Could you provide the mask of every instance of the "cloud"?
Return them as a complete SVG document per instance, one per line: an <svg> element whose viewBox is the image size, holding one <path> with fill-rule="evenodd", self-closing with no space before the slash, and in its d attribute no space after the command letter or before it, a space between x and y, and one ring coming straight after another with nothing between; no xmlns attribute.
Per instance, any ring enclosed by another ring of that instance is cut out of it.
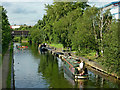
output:
<svg viewBox="0 0 120 90"><path fill-rule="evenodd" d="M53 0L3 0L0 2L53 2ZM107 2L118 1L120 0L88 0L90 2ZM70 1L68 2L72 1L71 2L75 0L54 0L58 2L63 1ZM83 2L87 0L77 0L78 1L83 1Z"/></svg>
<svg viewBox="0 0 120 90"><path fill-rule="evenodd" d="M13 13L18 14L28 14L37 13L37 11L29 9L23 8L19 8L21 7L17 8L13 11Z"/></svg>
<svg viewBox="0 0 120 90"><path fill-rule="evenodd" d="M45 7L44 4L52 4L53 2L53 0L44 0L46 1L42 0L2 0L2 4L7 11L9 13L7 13L10 24L15 24L20 25L18 24L22 25L20 24L25 24L25 23L29 25L33 25L37 23L36 22L40 19L42 19L45 13L45 9L44 11ZM107 0L88 0L92 2L91 4L93 5L96 4L96 6L100 6L106 4L107 2L104 3L104 1L109 1ZM111 1L117 1L115 0L108 0ZM102 4L100 3L101 1L102 3Z"/></svg>
<svg viewBox="0 0 120 90"><path fill-rule="evenodd" d="M3 6L7 11L7 13L10 24L15 25L13 24L21 25L25 24L32 25L36 24L36 22L40 19L42 19L45 13L45 9L44 11L45 7L44 4L52 4L52 2L19 2L21 3L17 2L3 2Z"/></svg>
<svg viewBox="0 0 120 90"><path fill-rule="evenodd" d="M54 0L52 0L3 0L0 2L50 2Z"/></svg>
<svg viewBox="0 0 120 90"><path fill-rule="evenodd" d="M3 5L10 6L11 6L11 3L5 2L3 2L2 5L5 6Z"/></svg>

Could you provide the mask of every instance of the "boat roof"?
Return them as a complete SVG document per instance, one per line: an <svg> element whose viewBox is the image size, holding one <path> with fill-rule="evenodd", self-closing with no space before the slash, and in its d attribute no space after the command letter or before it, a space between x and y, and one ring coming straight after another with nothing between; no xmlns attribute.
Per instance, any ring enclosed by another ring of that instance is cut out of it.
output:
<svg viewBox="0 0 120 90"><path fill-rule="evenodd" d="M79 65L80 64L76 62L79 62L77 61L76 60L72 58L70 59L71 58L66 58L67 61L73 66L74 66L74 67Z"/></svg>

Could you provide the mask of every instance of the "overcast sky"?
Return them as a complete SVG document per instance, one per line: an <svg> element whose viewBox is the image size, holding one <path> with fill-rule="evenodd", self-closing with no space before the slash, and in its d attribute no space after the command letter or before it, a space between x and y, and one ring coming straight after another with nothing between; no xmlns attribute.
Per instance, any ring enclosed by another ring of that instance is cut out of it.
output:
<svg viewBox="0 0 120 90"><path fill-rule="evenodd" d="M45 11L45 5L43 4L52 4L53 2L53 0L2 0L1 2L2 5L7 11L8 18L11 25L15 25L13 24L20 25L26 24L28 25L32 25L36 24L39 19L42 19L43 15L44 17ZM90 5L94 5L94 4L98 7L100 7L113 1L119 1L117 0L89 0L90 4ZM61 0L57 0L59 1ZM83 1L85 0L81 0Z"/></svg>

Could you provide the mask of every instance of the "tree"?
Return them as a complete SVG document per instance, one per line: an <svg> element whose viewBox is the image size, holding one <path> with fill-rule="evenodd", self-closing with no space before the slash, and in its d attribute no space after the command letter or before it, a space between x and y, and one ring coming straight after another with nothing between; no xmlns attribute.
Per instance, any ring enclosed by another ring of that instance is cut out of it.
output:
<svg viewBox="0 0 120 90"><path fill-rule="evenodd" d="M118 30L118 25L119 23L115 21L114 20L110 26L109 30L107 30L107 34L106 32L103 37L104 49L104 57L106 58L103 63L107 66L108 66L108 70L114 72L116 72L119 76L120 72L120 61L119 54L120 56L119 49L119 42L118 44L119 40L118 35L119 35Z"/></svg>
<svg viewBox="0 0 120 90"><path fill-rule="evenodd" d="M11 33L12 29L10 29L10 26L7 15L6 16L7 11L2 7L1 6L0 8L2 8L2 12L1 10L2 14L2 49L4 53L5 48L8 47L9 42L10 44L11 37Z"/></svg>
<svg viewBox="0 0 120 90"><path fill-rule="evenodd" d="M95 41L95 45L96 53L98 56L103 56L103 34L106 33L106 32L109 28L110 22L111 24L112 17L110 12L109 11L108 9L107 11L103 13L102 11L101 13L101 10L93 6L93 7L86 9L85 13L84 14L84 18L85 16L86 20L90 20L86 22L90 22L88 23L91 24L92 27L90 27L94 36Z"/></svg>

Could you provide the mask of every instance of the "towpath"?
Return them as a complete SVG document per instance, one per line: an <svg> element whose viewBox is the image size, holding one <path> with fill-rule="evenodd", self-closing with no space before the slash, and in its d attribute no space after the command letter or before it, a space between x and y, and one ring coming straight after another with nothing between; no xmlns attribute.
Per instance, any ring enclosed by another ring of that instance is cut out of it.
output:
<svg viewBox="0 0 120 90"><path fill-rule="evenodd" d="M0 65L0 90L2 89L2 65Z"/></svg>
<svg viewBox="0 0 120 90"><path fill-rule="evenodd" d="M10 44L9 47L3 58L3 62L1 66L0 67L0 89L3 88L7 88L7 82L6 84L8 75L9 70L9 66L10 56ZM2 83L2 84L1 85L1 83Z"/></svg>

